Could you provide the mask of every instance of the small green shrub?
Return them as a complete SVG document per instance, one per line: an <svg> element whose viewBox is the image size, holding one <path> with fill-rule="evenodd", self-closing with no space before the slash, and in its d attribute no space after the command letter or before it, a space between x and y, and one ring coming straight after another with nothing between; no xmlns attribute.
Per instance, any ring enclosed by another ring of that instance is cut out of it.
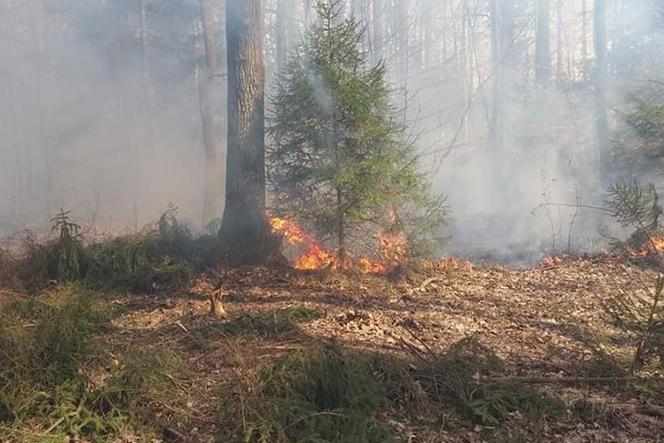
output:
<svg viewBox="0 0 664 443"><path fill-rule="evenodd" d="M62 282L79 280L85 274L85 263L84 250L81 240L81 226L72 221L70 217L70 213L62 210L52 220L52 231L58 234L58 238L50 244L47 250L48 258L47 272L50 278Z"/></svg>
<svg viewBox="0 0 664 443"><path fill-rule="evenodd" d="M122 236L89 245L84 245L79 226L71 220L68 212L62 211L53 220L53 231L58 233L58 238L47 243L39 243L34 236L27 236L24 246L24 256L17 267L21 269L20 278L30 290L42 289L52 282L84 281L96 288L148 292L158 289L178 289L189 283L195 269L200 268L211 260L213 248L208 238L196 239L185 225L177 221L177 208L169 207L152 230L140 234ZM0 256L0 281L3 278L4 259Z"/></svg>
<svg viewBox="0 0 664 443"><path fill-rule="evenodd" d="M468 398L463 398L464 408L474 422L484 425L495 425L500 423L512 413L519 412L528 417L534 418L549 415L557 416L564 412L564 406L562 402L541 394L528 386L514 382L512 383L477 385Z"/></svg>
<svg viewBox="0 0 664 443"><path fill-rule="evenodd" d="M121 365L117 374L110 379L98 393L97 403L101 409L106 410L119 408L124 411L131 410L141 410L138 406L148 397L154 398L158 397L163 398L174 397L175 378L183 373L184 366L180 357L177 353L169 350L154 350L146 352L131 352L123 356Z"/></svg>
<svg viewBox="0 0 664 443"><path fill-rule="evenodd" d="M116 238L106 242L93 245L88 249L89 260L90 264L86 279L95 286L116 288L132 291L147 291L151 290L154 272L150 259L146 255L142 240L134 235Z"/></svg>
<svg viewBox="0 0 664 443"><path fill-rule="evenodd" d="M0 441L67 441L79 438L83 441L110 442L117 438L153 400L176 398L174 378L182 373L182 363L178 355L171 351L115 353L121 363L115 371L99 385L93 386L88 377L88 371L94 368L104 349L97 344L97 337L108 325L113 312L103 300L92 291L71 284L56 288L37 297L17 301L0 308Z"/></svg>
<svg viewBox="0 0 664 443"><path fill-rule="evenodd" d="M388 391L390 400L408 404L408 409L416 413L423 412L429 416L433 410L443 412L444 406L450 406L459 412L461 416L474 423L490 426L499 424L511 413L518 411L531 418L559 414L564 410L562 402L541 394L528 386L517 383L492 383L483 380L504 370L502 361L490 350L473 338L466 338L453 345L447 353L434 357L427 363L412 369L402 362L390 362L381 357L375 361L376 372L386 387L390 387Z"/></svg>
<svg viewBox="0 0 664 443"><path fill-rule="evenodd" d="M108 323L109 311L94 293L74 285L66 285L45 293L41 296L15 302L4 307L0 313L3 319L0 331L0 341L5 352L0 355L2 366L9 369L16 365L15 358L26 358L25 368L41 371L47 368L53 369L52 373L58 376L58 380L66 379L76 374L78 367L93 350L92 334ZM1 360L5 354L5 361Z"/></svg>
<svg viewBox="0 0 664 443"><path fill-rule="evenodd" d="M388 403L383 389L373 378L370 362L361 356L343 350L337 345L329 344L310 348L281 357L272 365L263 369L257 379L248 380L244 385L229 387L223 411L225 420L234 430L233 435L226 436L233 441L265 443L309 442L350 442L363 443L396 441L394 436L376 417L377 411Z"/></svg>
<svg viewBox="0 0 664 443"><path fill-rule="evenodd" d="M183 224L179 220L177 216L178 209L170 204L168 208L162 215L157 223L157 234L155 240L152 245L155 250L149 251L151 255L191 261L195 253L194 242L194 237L190 230Z"/></svg>
<svg viewBox="0 0 664 443"><path fill-rule="evenodd" d="M16 257L7 250L0 248L0 288L13 289L22 289L22 285L19 278L20 264Z"/></svg>
<svg viewBox="0 0 664 443"><path fill-rule="evenodd" d="M619 294L604 304L604 308L611 316L616 325L634 338L634 353L630 369L631 374L641 368L648 359L656 358L664 362L664 276L659 275L652 290L630 292Z"/></svg>
<svg viewBox="0 0 664 443"><path fill-rule="evenodd" d="M91 291L72 285L66 285L47 292L38 297L17 301L0 308L0 407L3 425L0 440L28 441L35 430L48 428L52 422L58 425L52 428L53 440L69 435L99 435L119 431L121 419L117 414L106 416L90 407L87 381L82 369L96 352L95 337L108 323L111 313L107 306ZM45 441L43 434L34 441Z"/></svg>

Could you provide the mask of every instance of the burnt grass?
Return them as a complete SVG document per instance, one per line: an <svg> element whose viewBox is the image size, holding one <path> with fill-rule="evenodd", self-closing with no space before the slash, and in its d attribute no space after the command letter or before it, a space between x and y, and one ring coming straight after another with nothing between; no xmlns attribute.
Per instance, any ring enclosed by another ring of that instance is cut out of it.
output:
<svg viewBox="0 0 664 443"><path fill-rule="evenodd" d="M297 272L287 268L248 268L220 270L227 318L211 318L208 297L220 281L205 273L183 289L134 296L70 286L66 291L76 301L90 292L114 312L80 338L91 346L76 348L76 363L53 350L40 371L51 374L51 359L67 362L64 382L56 377L45 386L33 372L18 384L24 397L43 391L51 398L34 410L14 410L9 388L0 384L0 441L63 441L63 437L91 441L148 441L152 438L168 441L205 442L322 442L613 441L654 442L664 436L664 391L656 370L638 375L638 380L625 379L634 340L615 327L601 306L616 293L639 290L656 276L656 271L610 258L567 260L526 269L452 267L445 269L380 276ZM11 305L14 354L19 356L21 343L29 343L33 350L53 345L46 337L31 335L41 321L32 314L43 310L16 311L16 293L2 290L0 304L4 316ZM601 382L577 380L582 377L604 377ZM70 406L64 409L53 406L53 401Z"/></svg>

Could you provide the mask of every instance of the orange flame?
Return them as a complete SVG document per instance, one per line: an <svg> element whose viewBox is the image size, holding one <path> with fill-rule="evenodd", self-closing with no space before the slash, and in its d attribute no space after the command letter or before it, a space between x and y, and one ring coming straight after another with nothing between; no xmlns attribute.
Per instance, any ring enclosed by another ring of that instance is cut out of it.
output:
<svg viewBox="0 0 664 443"><path fill-rule="evenodd" d="M282 236L292 246L305 249L299 257L293 261L293 267L300 270L339 269L350 270L354 269L366 274L386 272L393 267L405 261L408 253L408 244L406 236L402 233L382 233L377 236L377 243L381 260L373 260L367 256L354 257L347 253L343 264L337 253L328 249L311 234L294 221L280 218L268 213L267 217L273 232Z"/></svg>
<svg viewBox="0 0 664 443"><path fill-rule="evenodd" d="M626 248L627 252L634 258L644 258L649 256L653 254L657 255L664 254L664 237L657 235L653 235L648 238L640 249L636 250L628 246Z"/></svg>

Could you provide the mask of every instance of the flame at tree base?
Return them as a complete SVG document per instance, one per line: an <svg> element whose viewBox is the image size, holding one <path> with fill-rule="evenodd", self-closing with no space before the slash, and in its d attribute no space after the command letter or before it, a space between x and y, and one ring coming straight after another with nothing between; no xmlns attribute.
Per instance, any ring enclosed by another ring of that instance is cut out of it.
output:
<svg viewBox="0 0 664 443"><path fill-rule="evenodd" d="M325 269L349 271L358 271L365 274L376 273L385 273L405 262L407 258L408 244L405 235L401 233L382 233L377 236L377 244L379 251L380 259L373 259L366 255L358 256L346 252L341 260L338 252L327 248L311 234L294 221L277 217L268 213L267 218L273 232L283 237L289 245L299 249L305 249L298 258L293 261L292 265L295 269L304 270L320 270Z"/></svg>
<svg viewBox="0 0 664 443"><path fill-rule="evenodd" d="M664 255L664 237L658 234L649 236L643 243L642 246L638 249L633 248L628 245L625 246L625 249L630 256L634 258L646 258L652 255L660 256Z"/></svg>
<svg viewBox="0 0 664 443"><path fill-rule="evenodd" d="M381 232L376 237L376 248L380 259L373 259L366 255L356 256L346 252L344 259L340 258L338 252L328 249L310 233L297 223L291 220L280 218L268 213L267 218L274 234L282 236L287 243L295 249L302 251L298 257L292 261L292 265L295 269L312 271L326 269L344 271L354 271L366 274L380 274L389 272L403 265L408 261L410 250L406 235L400 232ZM473 266L470 262L451 258L445 258L437 260L422 262L422 268L431 271L441 271L453 269L466 270L472 270Z"/></svg>

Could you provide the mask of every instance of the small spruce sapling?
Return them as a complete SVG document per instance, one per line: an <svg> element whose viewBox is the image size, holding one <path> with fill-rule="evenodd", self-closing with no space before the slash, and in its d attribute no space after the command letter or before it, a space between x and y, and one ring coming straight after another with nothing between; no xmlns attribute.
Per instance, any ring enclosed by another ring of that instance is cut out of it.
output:
<svg viewBox="0 0 664 443"><path fill-rule="evenodd" d="M654 289L647 289L641 292L631 292L620 294L605 304L605 309L620 328L636 336L636 345L630 369L631 374L641 368L648 356L656 355L661 359L664 354L664 276L660 275L656 281ZM638 182L621 180L609 187L609 198L606 203L612 214L621 225L636 229L627 242L628 247L640 249L648 247L661 263L661 253L655 240L660 230L660 219L662 212L657 191L653 185L641 186Z"/></svg>
<svg viewBox="0 0 664 443"><path fill-rule="evenodd" d="M295 51L280 78L273 101L274 115L269 133L273 142L268 151L269 179L274 189L276 212L279 216L299 221L315 231L323 241L336 248L340 263L345 264L348 256L358 248L370 253L376 233L398 229L408 237L411 254L432 245L445 219L446 206L443 198L431 195L428 177L419 169L418 156L413 143L408 140L396 109L391 102L384 63L369 67L367 55L360 49L364 34L355 18L345 16L342 2L338 0L322 0L316 6L317 18L305 34L301 46Z"/></svg>
<svg viewBox="0 0 664 443"><path fill-rule="evenodd" d="M658 248L653 242L660 229L660 218L663 212L659 202L659 196L653 184L642 186L636 181L621 180L609 186L608 191L609 197L605 202L612 215L622 226L636 229L627 242L627 247L640 249L645 246L653 249L654 253L658 254Z"/></svg>
<svg viewBox="0 0 664 443"><path fill-rule="evenodd" d="M80 239L81 235L81 226L71 220L69 211L61 210L52 220L52 233L58 233L58 238L48 253L47 267L49 276L58 281L72 281L80 279L84 274L84 249Z"/></svg>

